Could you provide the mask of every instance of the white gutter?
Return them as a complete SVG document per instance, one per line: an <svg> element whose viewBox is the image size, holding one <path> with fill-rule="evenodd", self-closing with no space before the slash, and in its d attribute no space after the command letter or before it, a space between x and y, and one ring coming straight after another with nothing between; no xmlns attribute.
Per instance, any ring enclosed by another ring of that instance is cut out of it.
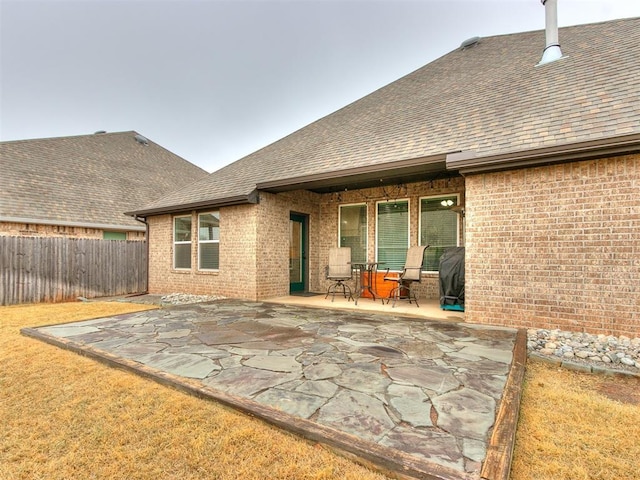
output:
<svg viewBox="0 0 640 480"><path fill-rule="evenodd" d="M560 47L558 35L557 0L541 0L541 2L545 8L545 29L546 45L541 59L538 65L543 65L557 60L563 57Z"/></svg>

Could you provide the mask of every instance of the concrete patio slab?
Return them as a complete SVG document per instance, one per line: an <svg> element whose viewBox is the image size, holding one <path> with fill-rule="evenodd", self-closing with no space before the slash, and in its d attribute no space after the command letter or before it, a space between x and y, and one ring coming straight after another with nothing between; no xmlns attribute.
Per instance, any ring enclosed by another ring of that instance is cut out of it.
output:
<svg viewBox="0 0 640 480"><path fill-rule="evenodd" d="M458 321L434 320L373 311L308 308L304 306L234 300L223 300L210 303L178 306L85 322L27 329L23 333L133 371L197 395L208 397L248 412L278 426L349 453L387 472L405 477L443 479L507 478L512 448L526 348L526 335L513 329L475 326Z"/></svg>

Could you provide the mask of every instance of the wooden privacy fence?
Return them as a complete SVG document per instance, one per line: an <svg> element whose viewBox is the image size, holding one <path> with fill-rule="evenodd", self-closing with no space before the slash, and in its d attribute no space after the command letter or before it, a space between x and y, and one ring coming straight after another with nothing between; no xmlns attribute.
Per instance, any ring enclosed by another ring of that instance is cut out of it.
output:
<svg viewBox="0 0 640 480"><path fill-rule="evenodd" d="M147 288L147 243L140 241L127 241L37 237L18 237L0 236L0 305L74 300L78 297L91 298L95 297L145 292Z"/></svg>

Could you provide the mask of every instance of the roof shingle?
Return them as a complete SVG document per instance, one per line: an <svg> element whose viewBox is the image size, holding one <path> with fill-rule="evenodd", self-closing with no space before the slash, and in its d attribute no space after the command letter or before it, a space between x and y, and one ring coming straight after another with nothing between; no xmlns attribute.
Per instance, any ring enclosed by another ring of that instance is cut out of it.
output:
<svg viewBox="0 0 640 480"><path fill-rule="evenodd" d="M0 218L24 218L52 222L70 222L95 225L112 225L139 227L140 223L123 213L149 203L185 184L207 177L207 172L151 141L146 146L135 140L136 131L66 137L0 142L0 163L2 167L0 178Z"/></svg>
<svg viewBox="0 0 640 480"><path fill-rule="evenodd" d="M473 149L479 157L617 136L640 132L640 17L559 29L559 36L564 58L538 67L545 41L544 30L483 38L473 47L455 50L396 81L260 150L221 169L195 184L179 190L144 207L144 211L167 208L249 194L259 183L334 171L338 177L341 170Z"/></svg>

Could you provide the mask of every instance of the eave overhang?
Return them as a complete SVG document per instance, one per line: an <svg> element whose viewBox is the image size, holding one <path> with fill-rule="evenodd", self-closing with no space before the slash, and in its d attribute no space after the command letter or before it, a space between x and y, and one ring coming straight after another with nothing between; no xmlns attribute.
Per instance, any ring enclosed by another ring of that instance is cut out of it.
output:
<svg viewBox="0 0 640 480"><path fill-rule="evenodd" d="M477 156L471 151L458 152L447 155L446 163L447 169L457 170L461 174L489 173L497 171L531 167L616 156L640 152L640 133L633 134L589 141L572 143L536 149L511 152L489 156Z"/></svg>
<svg viewBox="0 0 640 480"><path fill-rule="evenodd" d="M125 212L125 215L144 218L151 216L197 210L203 210L245 204L255 204L259 203L258 193L254 190L249 195L241 195L195 202L184 204L146 209L129 212Z"/></svg>
<svg viewBox="0 0 640 480"><path fill-rule="evenodd" d="M446 166L446 154L415 158L382 164L376 164L348 169L334 170L328 172L287 178L257 183L257 190L277 193L296 190L307 190L319 193L324 193L365 188L393 184L414 182L436 178L440 176L450 176L453 172L448 172Z"/></svg>

